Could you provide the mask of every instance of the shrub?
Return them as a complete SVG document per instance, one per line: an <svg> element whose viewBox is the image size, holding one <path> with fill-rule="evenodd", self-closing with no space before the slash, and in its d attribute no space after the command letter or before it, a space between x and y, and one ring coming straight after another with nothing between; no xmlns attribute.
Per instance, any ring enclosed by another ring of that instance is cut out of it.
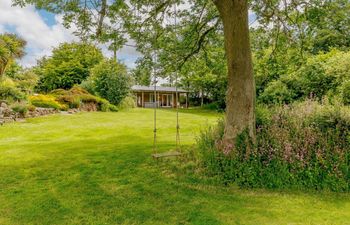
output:
<svg viewBox="0 0 350 225"><path fill-rule="evenodd" d="M31 104L37 107L48 108L52 108L62 110L66 110L67 108L67 106L59 103L60 102L56 101L55 97L51 95L43 95L42 94L38 95L30 96L29 99Z"/></svg>
<svg viewBox="0 0 350 225"><path fill-rule="evenodd" d="M119 105L124 98L129 94L130 90L131 82L131 78L127 73L126 66L119 64L114 61L103 61L92 69L92 74L91 78L94 85L94 89L97 94L101 97L107 99L111 103L115 105Z"/></svg>
<svg viewBox="0 0 350 225"><path fill-rule="evenodd" d="M30 106L29 104L27 108L29 109L27 110L32 112L35 111L36 107L35 106L30 104Z"/></svg>
<svg viewBox="0 0 350 225"><path fill-rule="evenodd" d="M293 98L293 94L291 90L289 90L286 84L279 80L269 83L269 84L264 91L260 96L259 101L260 99L263 103L270 104L280 104L287 103L291 102Z"/></svg>
<svg viewBox="0 0 350 225"><path fill-rule="evenodd" d="M270 124L271 123L272 115L271 109L264 105L257 105L255 109L256 122L256 126L257 128L262 126L266 126Z"/></svg>
<svg viewBox="0 0 350 225"><path fill-rule="evenodd" d="M16 103L12 105L11 104L11 109L15 112L19 113L22 117L24 117L28 111L28 105L27 105L23 103Z"/></svg>
<svg viewBox="0 0 350 225"><path fill-rule="evenodd" d="M203 164L209 173L218 176L224 183L235 182L240 186L278 188L297 188L326 189L336 191L350 191L349 159L350 149L350 109L342 106L334 106L327 104L322 104L309 100L308 101L287 106L280 106L272 110L272 116L268 123L262 122L257 129L257 138L255 146L249 139L246 131L241 134L236 139L235 151L224 152L220 149L218 144L222 138L224 127L222 121L216 128L210 128L202 132L197 142L200 150Z"/></svg>
<svg viewBox="0 0 350 225"><path fill-rule="evenodd" d="M91 79L86 79L88 80L84 80L79 86L87 91L91 94L95 94L94 85Z"/></svg>
<svg viewBox="0 0 350 225"><path fill-rule="evenodd" d="M135 108L136 106L136 102L134 98L135 97L129 96L128 96L124 98L118 106L119 109L126 109Z"/></svg>
<svg viewBox="0 0 350 225"><path fill-rule="evenodd" d="M7 70L6 75L14 81L16 87L26 94L32 94L35 86L36 86L39 78L37 74L32 70L27 69L23 69L15 63L14 62L11 66L10 70Z"/></svg>
<svg viewBox="0 0 350 225"><path fill-rule="evenodd" d="M221 111L221 109L218 104L217 102L211 102L213 103L204 104L202 107L203 109L212 110Z"/></svg>
<svg viewBox="0 0 350 225"><path fill-rule="evenodd" d="M15 86L15 84L11 79L7 78L2 81L0 81L0 100L5 100L9 102L19 101L22 100L26 99L26 95L19 89Z"/></svg>
<svg viewBox="0 0 350 225"><path fill-rule="evenodd" d="M93 95L81 87L77 86L75 86L69 90L60 89L54 90L51 93L60 104L66 105L70 108L79 108L88 111L94 111L98 110L103 111L117 111L117 107L113 105L110 104L107 100Z"/></svg>
<svg viewBox="0 0 350 225"><path fill-rule="evenodd" d="M340 88L341 94L341 98L343 103L347 105L350 105L350 80L344 82L343 83Z"/></svg>

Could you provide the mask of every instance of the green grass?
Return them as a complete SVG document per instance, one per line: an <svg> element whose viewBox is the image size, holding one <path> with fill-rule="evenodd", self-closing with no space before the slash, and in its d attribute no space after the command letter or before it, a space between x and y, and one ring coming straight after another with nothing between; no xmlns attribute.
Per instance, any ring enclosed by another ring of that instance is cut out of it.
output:
<svg viewBox="0 0 350 225"><path fill-rule="evenodd" d="M114 113L85 113L73 115L60 115L31 119L24 123L7 124L0 128L0 225L61 224L244 224L350 224L350 194L292 192L288 191L242 190L236 187L224 187L204 178L197 170L194 163L175 160L154 161L151 157L153 136L153 111L136 109ZM199 129L216 121L219 115L208 111L192 110L182 110L180 114L182 143L186 148L190 148ZM171 110L160 110L158 114L159 150L163 151L174 148L175 132L175 112Z"/></svg>

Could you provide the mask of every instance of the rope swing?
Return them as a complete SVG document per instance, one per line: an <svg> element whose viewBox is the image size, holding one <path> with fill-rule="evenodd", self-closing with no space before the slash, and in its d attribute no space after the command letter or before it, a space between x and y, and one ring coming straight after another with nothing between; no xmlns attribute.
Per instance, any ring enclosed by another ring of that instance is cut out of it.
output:
<svg viewBox="0 0 350 225"><path fill-rule="evenodd" d="M180 138L180 134L179 113L179 109L178 104L179 100L178 83L178 69L176 66L175 73L175 90L176 106L175 104L176 112L176 146L175 151L171 151L163 153L158 153L157 144L157 110L158 106L157 95L157 85L156 87L157 81L157 71L155 66L153 66L153 71L154 93L154 128L153 133L154 131L153 150L153 158L157 159L159 158L170 157L174 157L182 155L181 151ZM174 6L174 24L175 38L177 41L177 12L176 3ZM157 61L156 51L153 58L155 64Z"/></svg>

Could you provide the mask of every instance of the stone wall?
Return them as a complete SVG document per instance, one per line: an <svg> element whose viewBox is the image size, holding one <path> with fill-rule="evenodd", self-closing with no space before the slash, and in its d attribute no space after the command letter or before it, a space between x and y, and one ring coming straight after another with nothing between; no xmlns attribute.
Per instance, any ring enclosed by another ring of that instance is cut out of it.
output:
<svg viewBox="0 0 350 225"><path fill-rule="evenodd" d="M24 115L21 114L13 111L6 103L2 102L1 104L0 102L0 125L5 124L3 123L13 122L21 119L28 118L36 117L54 114L58 113L61 111L51 108L40 108L38 107L33 110L34 111L29 111Z"/></svg>

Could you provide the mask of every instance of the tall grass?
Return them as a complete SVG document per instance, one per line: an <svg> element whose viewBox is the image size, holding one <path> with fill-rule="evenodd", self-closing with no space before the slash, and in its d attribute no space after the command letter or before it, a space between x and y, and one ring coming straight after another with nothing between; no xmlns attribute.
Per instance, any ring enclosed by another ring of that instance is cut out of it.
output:
<svg viewBox="0 0 350 225"><path fill-rule="evenodd" d="M219 144L224 132L224 121L220 121L216 127L211 127L201 133L197 141L202 161L209 174L219 176L224 183L235 182L240 186L278 188L297 188L326 189L336 191L350 191L349 159L350 147L350 108L339 105L333 105L309 100L288 106L281 106L270 109L264 109L258 108L257 117L257 142L252 145L245 131L236 140L235 151L227 152L222 151Z"/></svg>

